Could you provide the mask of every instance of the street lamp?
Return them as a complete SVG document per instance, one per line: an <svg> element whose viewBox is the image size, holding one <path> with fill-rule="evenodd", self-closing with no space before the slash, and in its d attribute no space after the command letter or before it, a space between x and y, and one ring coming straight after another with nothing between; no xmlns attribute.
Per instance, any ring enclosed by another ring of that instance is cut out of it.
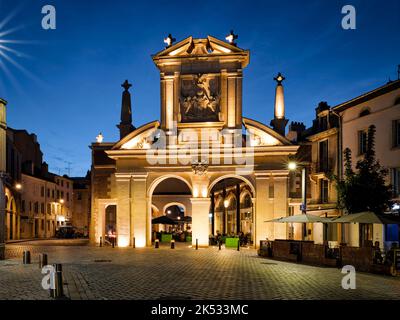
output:
<svg viewBox="0 0 400 320"><path fill-rule="evenodd" d="M303 164L301 167L301 171L302 199L302 203L300 208L302 212L302 214L306 214L307 212L307 166ZM291 171L295 171L299 165L300 164L294 161L290 161L288 164L288 169ZM307 231L306 229L306 225L304 222L303 227L303 231L302 235L303 241Z"/></svg>
<svg viewBox="0 0 400 320"><path fill-rule="evenodd" d="M22 184L21 183L17 183L16 182L15 187L17 190L21 190L22 188Z"/></svg>

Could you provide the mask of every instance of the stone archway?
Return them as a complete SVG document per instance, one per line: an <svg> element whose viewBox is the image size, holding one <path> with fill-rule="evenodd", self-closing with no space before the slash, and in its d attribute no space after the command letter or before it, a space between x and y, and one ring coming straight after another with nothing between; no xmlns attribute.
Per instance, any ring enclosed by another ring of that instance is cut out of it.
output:
<svg viewBox="0 0 400 320"><path fill-rule="evenodd" d="M255 197L255 188L248 178L232 174L228 174L215 178L209 187L212 206L211 207L211 229L214 235L218 233L225 235L239 235L246 236L249 244L254 242L254 221L255 217L253 204Z"/></svg>
<svg viewBox="0 0 400 320"><path fill-rule="evenodd" d="M183 207L185 216L191 216L192 185L184 178L177 175L168 174L156 178L150 185L148 189L148 207L150 211L148 224L149 226L148 232L150 232L152 241L160 237L159 232L172 233L185 228L177 228L176 225L153 225L151 220L155 217L152 216L153 211L152 207L163 208L158 212L158 216L166 215L167 208L175 206ZM178 224L181 222L173 216L173 220ZM186 233L190 233L190 229Z"/></svg>

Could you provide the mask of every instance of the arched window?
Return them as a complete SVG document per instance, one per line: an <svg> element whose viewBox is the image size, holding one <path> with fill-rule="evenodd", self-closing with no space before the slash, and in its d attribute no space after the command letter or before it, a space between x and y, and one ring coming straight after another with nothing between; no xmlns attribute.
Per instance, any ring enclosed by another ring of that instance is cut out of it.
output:
<svg viewBox="0 0 400 320"><path fill-rule="evenodd" d="M361 117L366 116L370 114L370 112L369 108L366 108L364 109L360 112L359 117Z"/></svg>

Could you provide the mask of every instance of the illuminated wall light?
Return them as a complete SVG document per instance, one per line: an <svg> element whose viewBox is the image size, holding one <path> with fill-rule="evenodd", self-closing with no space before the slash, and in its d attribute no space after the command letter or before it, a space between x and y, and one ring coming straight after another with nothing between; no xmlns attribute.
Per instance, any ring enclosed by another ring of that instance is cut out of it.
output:
<svg viewBox="0 0 400 320"><path fill-rule="evenodd" d="M198 197L199 195L199 190L197 186L196 185L193 189L193 195L194 197Z"/></svg>
<svg viewBox="0 0 400 320"><path fill-rule="evenodd" d="M22 188L22 184L21 183L17 183L15 186L15 187L17 190L21 190Z"/></svg>
<svg viewBox="0 0 400 320"><path fill-rule="evenodd" d="M229 200L227 199L225 200L224 201L224 207L227 208L229 207Z"/></svg>
<svg viewBox="0 0 400 320"><path fill-rule="evenodd" d="M208 188L204 187L202 189L202 197L205 197L203 198L207 197L207 189Z"/></svg>
<svg viewBox="0 0 400 320"><path fill-rule="evenodd" d="M125 247L129 246L129 238L126 236L119 236L118 239L118 247Z"/></svg>
<svg viewBox="0 0 400 320"><path fill-rule="evenodd" d="M144 235L140 235L136 237L135 238L135 246L138 248L142 248L146 246L146 239Z"/></svg>

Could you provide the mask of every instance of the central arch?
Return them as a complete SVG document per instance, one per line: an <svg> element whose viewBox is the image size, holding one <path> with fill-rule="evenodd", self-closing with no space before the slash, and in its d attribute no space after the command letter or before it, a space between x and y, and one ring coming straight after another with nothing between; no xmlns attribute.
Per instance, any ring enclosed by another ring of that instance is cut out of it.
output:
<svg viewBox="0 0 400 320"><path fill-rule="evenodd" d="M252 182L248 179L247 178L237 174L228 174L215 178L213 181L209 186L208 189L208 196L210 196L213 188L217 183L225 179L234 178L240 179L241 180L247 184L249 186L254 197L256 196L256 190Z"/></svg>
<svg viewBox="0 0 400 320"><path fill-rule="evenodd" d="M151 182L147 192L148 196L149 208L159 208L156 218L154 210L149 214L149 230L152 242L157 239L162 242L166 242L172 239L176 241L189 241L191 234L191 210L192 186L190 182L182 176L171 174L166 174L155 179ZM153 219L165 216L160 224L160 219L153 221ZM172 210L172 215L167 214L167 210ZM178 215L176 209L181 208Z"/></svg>

